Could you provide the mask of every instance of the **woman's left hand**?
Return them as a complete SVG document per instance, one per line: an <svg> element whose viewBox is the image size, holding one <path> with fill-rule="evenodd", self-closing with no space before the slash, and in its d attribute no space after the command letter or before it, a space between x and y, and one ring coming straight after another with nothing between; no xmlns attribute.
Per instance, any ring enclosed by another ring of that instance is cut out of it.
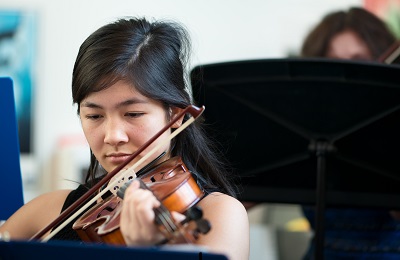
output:
<svg viewBox="0 0 400 260"><path fill-rule="evenodd" d="M155 214L154 209L162 205L150 190L142 189L141 190L139 181L133 181L125 192L120 220L120 229L127 245L153 245L163 240L164 237L155 224Z"/></svg>

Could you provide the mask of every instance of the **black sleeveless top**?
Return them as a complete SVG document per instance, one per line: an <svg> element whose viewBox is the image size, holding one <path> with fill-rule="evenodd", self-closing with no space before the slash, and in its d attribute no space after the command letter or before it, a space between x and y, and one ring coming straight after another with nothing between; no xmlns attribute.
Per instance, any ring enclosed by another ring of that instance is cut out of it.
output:
<svg viewBox="0 0 400 260"><path fill-rule="evenodd" d="M81 241L81 240L76 231L72 227L74 222L88 210L92 207L88 207L88 208L73 220L69 223L55 235L49 240L70 240ZM65 210L82 196L89 190L88 186L81 184L74 190L70 192L65 201L61 212ZM198 185L204 192L205 194L203 198L209 194L213 192L218 192L219 190L215 188L209 189L211 188L205 188L206 186L202 177L195 173L193 173L193 177L195 178ZM100 177L96 182L100 181Z"/></svg>
<svg viewBox="0 0 400 260"><path fill-rule="evenodd" d="M72 227L74 222L89 209L91 208L89 206L87 210L86 210L69 223L55 235L49 240L72 240L81 241L81 240L77 233ZM89 190L87 186L81 184L74 190L70 192L65 201L61 212L68 208L71 205L81 197Z"/></svg>

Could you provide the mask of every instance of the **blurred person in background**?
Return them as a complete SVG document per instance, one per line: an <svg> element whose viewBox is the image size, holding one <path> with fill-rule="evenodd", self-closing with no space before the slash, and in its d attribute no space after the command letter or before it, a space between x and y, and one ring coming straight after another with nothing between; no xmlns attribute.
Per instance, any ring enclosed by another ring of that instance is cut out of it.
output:
<svg viewBox="0 0 400 260"><path fill-rule="evenodd" d="M345 208L334 208L330 207L325 209L324 244L324 259L400 259L400 220L396 216L396 212L385 209ZM327 14L309 33L306 37L301 48L300 56L304 58L312 57L367 61L377 61L397 40L384 22L376 16L363 8L353 7L345 11L337 11ZM310 224L311 228L315 229L315 208L311 206L302 206L303 212ZM304 259L314 259L315 253L315 242L313 238L305 254Z"/></svg>

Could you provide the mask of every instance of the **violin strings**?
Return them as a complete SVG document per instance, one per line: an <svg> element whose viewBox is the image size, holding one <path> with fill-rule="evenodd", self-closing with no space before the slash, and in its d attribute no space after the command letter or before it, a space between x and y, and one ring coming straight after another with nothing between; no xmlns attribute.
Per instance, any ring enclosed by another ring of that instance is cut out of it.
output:
<svg viewBox="0 0 400 260"><path fill-rule="evenodd" d="M167 209L159 207L160 208L155 208L154 210L156 213L157 221L158 219L167 230L168 232L172 234L173 233L177 230L177 226L173 223L172 218L171 220L172 217L169 213Z"/></svg>

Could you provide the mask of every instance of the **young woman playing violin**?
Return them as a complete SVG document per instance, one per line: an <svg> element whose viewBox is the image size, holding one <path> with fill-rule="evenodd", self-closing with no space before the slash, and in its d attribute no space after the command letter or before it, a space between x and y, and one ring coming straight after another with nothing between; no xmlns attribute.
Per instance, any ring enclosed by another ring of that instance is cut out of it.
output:
<svg viewBox="0 0 400 260"><path fill-rule="evenodd" d="M61 190L42 195L23 206L0 227L0 233L8 232L11 240L29 239L50 223L100 179L98 173L112 171L124 162L172 119L192 103L188 89L186 71L189 42L186 31L180 25L170 22L150 22L145 19L132 18L119 20L102 27L87 38L81 46L73 69L72 88L73 102L78 105L78 112L83 130L91 149L91 163L85 183L74 190ZM127 165L126 169L133 165L152 149L158 150L143 162L142 167L158 158L158 154L166 154L157 160L161 162L178 155L193 174L196 181L205 194L197 204L202 209L204 218L210 222L212 227L208 233L199 237L194 243L206 247L209 251L226 254L231 259L247 259L249 255L249 225L246 211L242 205L235 197L234 187L229 184L229 176L218 152L204 134L201 128L201 123L198 119L166 144L159 146L168 136L186 120L186 116L181 118ZM155 210L161 203L150 190L140 188L137 180L131 183L125 192L120 215L120 231L127 245L154 245L163 240L163 234L155 224ZM80 240L70 222L50 239ZM175 220L183 220L183 215L172 212Z"/></svg>

